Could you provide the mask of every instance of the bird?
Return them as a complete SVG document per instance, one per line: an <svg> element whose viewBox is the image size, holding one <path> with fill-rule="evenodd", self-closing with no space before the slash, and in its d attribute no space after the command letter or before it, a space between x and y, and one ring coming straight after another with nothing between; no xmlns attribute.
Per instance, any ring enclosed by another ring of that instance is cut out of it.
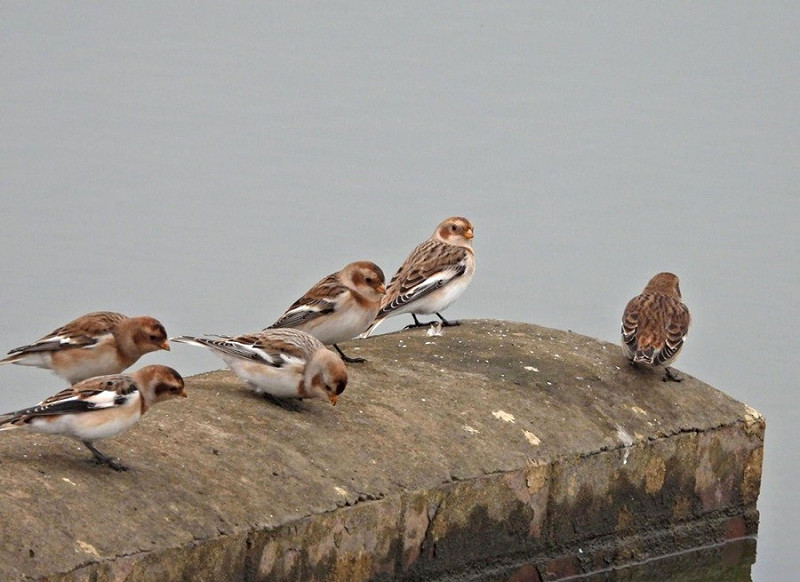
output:
<svg viewBox="0 0 800 582"><path fill-rule="evenodd" d="M641 294L631 299L625 307L622 318L622 345L624 353L632 365L645 364L655 367L663 365L665 369L664 381L679 381L683 379L668 365L675 360L683 346L691 321L689 310L682 300L678 277L674 273L663 272L654 276L648 283Z"/></svg>
<svg viewBox="0 0 800 582"><path fill-rule="evenodd" d="M29 432L67 436L79 440L91 451L97 463L107 465L118 472L129 469L119 461L100 452L94 445L94 441L112 437L125 431L138 421L153 405L174 398L187 396L182 376L174 369L161 365L149 365L130 374L103 375L81 381L63 390L32 407L0 415L7 418L0 420L0 432L16 429L24 430Z"/></svg>
<svg viewBox="0 0 800 582"><path fill-rule="evenodd" d="M467 218L455 216L446 219L439 224L430 238L417 246L410 254L389 283L374 321L361 337L368 337L385 318L409 312L414 320L406 329L430 325L418 321L417 314L435 314L444 326L458 325L459 321L449 321L440 314L459 298L469 285L475 272L475 260L472 242L475 232L472 224Z"/></svg>
<svg viewBox="0 0 800 582"><path fill-rule="evenodd" d="M327 398L334 406L347 385L348 377L345 364L339 356L325 347L318 339L304 331L288 328L284 329L268 329L260 332L232 337L215 335L172 337L171 341L206 347L223 360L234 373L254 392L280 398Z"/></svg>
<svg viewBox="0 0 800 582"><path fill-rule="evenodd" d="M367 361L365 359L347 356L336 343L353 339L366 330L375 318L385 291L385 277L383 271L375 263L367 261L357 261L347 265L339 271L322 279L291 305L283 315L267 329L286 328L298 329L309 333L326 345L333 345L345 362L351 363Z"/></svg>
<svg viewBox="0 0 800 582"><path fill-rule="evenodd" d="M50 369L58 376L73 384L92 377L120 373L132 365L143 355L160 349L170 351L164 326L157 319L148 316L130 317L114 312L100 311L86 314L70 322L31 344L12 349L0 364L13 364Z"/></svg>

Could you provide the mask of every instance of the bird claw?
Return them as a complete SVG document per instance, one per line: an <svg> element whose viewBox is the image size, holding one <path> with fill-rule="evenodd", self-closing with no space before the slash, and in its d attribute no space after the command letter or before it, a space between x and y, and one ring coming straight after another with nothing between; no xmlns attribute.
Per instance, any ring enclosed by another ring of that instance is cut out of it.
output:
<svg viewBox="0 0 800 582"><path fill-rule="evenodd" d="M333 344L334 347L338 352L343 361L350 363L363 363L367 361L366 359L359 357L352 357L345 354L337 344Z"/></svg>
<svg viewBox="0 0 800 582"><path fill-rule="evenodd" d="M115 459L110 457L95 457L94 462L99 465L105 465L116 471L122 472L130 470L127 466Z"/></svg>
<svg viewBox="0 0 800 582"><path fill-rule="evenodd" d="M94 462L101 465L106 465L117 471L127 471L128 467L124 465L119 461L101 452L89 441L83 441L83 443L92 453Z"/></svg>

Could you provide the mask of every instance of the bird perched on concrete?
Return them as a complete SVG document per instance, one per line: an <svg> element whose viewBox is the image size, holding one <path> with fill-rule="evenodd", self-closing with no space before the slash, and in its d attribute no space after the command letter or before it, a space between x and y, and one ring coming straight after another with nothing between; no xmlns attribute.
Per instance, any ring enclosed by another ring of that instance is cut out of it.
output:
<svg viewBox="0 0 800 582"><path fill-rule="evenodd" d="M6 358L0 360L0 364L15 364L49 369L72 384L94 376L120 373L129 367L145 354L161 349L170 350L164 326L156 319L148 316L127 317L119 313L102 311L86 314L57 329L33 343L11 350Z"/></svg>
<svg viewBox="0 0 800 582"><path fill-rule="evenodd" d="M418 321L417 314L436 314L443 326L458 325L457 321L448 321L440 313L459 298L469 285L475 272L475 259L472 244L474 230L470 221L462 217L450 217L439 224L431 237L414 249L394 276L389 284L374 322L362 336L367 337L385 318L409 312L415 322L406 328L429 325Z"/></svg>
<svg viewBox="0 0 800 582"><path fill-rule="evenodd" d="M265 393L278 398L327 398L334 406L347 384L348 377L345 364L339 356L326 348L319 340L304 331L293 329L269 329L258 333L235 336L183 336L171 338L171 341L196 345L208 348L225 362L232 371L251 389L258 393Z"/></svg>
<svg viewBox="0 0 800 582"><path fill-rule="evenodd" d="M120 434L132 426L155 404L177 397L186 397L183 379L174 369L159 365L150 365L128 375L117 374L94 377L80 382L48 398L35 406L1 415L10 417L0 421L0 431L21 429L29 432L67 436L81 441L93 454L96 461L119 471L127 470L126 466L114 459L99 452L92 442Z"/></svg>
<svg viewBox="0 0 800 582"><path fill-rule="evenodd" d="M677 357L682 347L690 325L690 314L686 305L682 302L678 276L671 273L664 272L656 275L650 280L641 294L630 300L625 308L622 319L622 344L625 355L634 365L640 363L655 366L663 365L665 369L664 380L681 381L681 379L669 366Z"/></svg>
<svg viewBox="0 0 800 582"><path fill-rule="evenodd" d="M349 264L339 271L324 278L312 287L299 299L274 323L267 329L284 328L294 328L310 333L324 344L333 346L346 362L364 362L363 358L350 357L343 353L337 344L354 338L366 330L375 318L385 291L385 279L383 271L374 263L367 261L360 261Z"/></svg>

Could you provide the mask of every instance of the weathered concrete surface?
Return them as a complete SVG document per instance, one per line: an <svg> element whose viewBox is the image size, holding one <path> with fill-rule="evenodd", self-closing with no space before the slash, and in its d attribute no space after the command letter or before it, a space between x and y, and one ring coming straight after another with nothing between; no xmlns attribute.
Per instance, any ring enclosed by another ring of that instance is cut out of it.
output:
<svg viewBox="0 0 800 582"><path fill-rule="evenodd" d="M0 440L0 580L104 581L203 580L470 580L481 568L514 573L500 580L548 580L637 561L672 551L752 535L756 530L765 421L755 410L688 376L682 384L662 382L660 374L630 369L618 347L576 334L524 324L482 320L447 329L442 337L428 337L422 330L379 336L348 345L349 351L368 357L369 363L350 366L350 383L335 409L325 401L305 401L287 409L250 394L229 372L212 372L188 381L189 400L161 405L127 434L103 443L104 452L121 456L133 470L121 474L89 463L87 451L69 439L5 433Z"/></svg>

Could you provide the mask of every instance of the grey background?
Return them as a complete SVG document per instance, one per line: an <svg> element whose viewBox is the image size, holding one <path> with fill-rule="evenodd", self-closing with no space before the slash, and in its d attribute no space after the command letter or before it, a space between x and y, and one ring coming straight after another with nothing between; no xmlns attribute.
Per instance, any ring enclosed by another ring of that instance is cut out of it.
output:
<svg viewBox="0 0 800 582"><path fill-rule="evenodd" d="M617 342L621 308L658 270L678 273L694 322L678 367L757 407L767 418L767 451L760 503L762 516L754 581L787 580L800 569L795 382L798 278L800 67L800 7L791 3L435 3L353 3L113 5L17 2L0 4L0 247L4 255L0 285L0 351L28 342L83 313L100 309L157 316L171 334L251 332L267 325L316 280L355 259L375 260L389 275L442 218L460 213L476 224L477 278L447 316L507 318L563 328ZM40 370L5 365L0 371L0 401L4 410L31 404L63 387L57 378ZM220 367L220 362L200 349L175 345L172 352L146 356L140 363L166 363L186 375ZM381 325L383 333L407 322L402 318Z"/></svg>

